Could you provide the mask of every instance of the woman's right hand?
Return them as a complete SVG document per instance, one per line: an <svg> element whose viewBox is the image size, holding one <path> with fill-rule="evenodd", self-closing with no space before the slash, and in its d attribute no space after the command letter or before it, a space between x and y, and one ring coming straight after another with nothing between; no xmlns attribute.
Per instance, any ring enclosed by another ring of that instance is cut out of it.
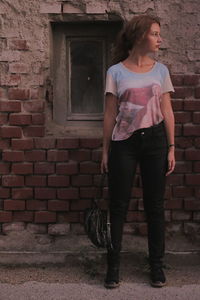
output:
<svg viewBox="0 0 200 300"><path fill-rule="evenodd" d="M108 170L108 153L103 153L101 163L101 173L103 174L105 171L107 174Z"/></svg>

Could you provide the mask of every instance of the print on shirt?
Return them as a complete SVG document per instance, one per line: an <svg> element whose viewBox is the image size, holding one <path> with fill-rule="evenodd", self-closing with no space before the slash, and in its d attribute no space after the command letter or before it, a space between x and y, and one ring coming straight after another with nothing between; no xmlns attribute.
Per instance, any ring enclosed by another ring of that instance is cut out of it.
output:
<svg viewBox="0 0 200 300"><path fill-rule="evenodd" d="M162 120L156 112L160 112L160 105L161 89L160 85L156 84L151 85L146 87L138 88L130 88L126 89L124 93L120 97L120 102L119 113L116 119L116 125L113 134L113 139L117 135L118 139L123 139L126 135L128 136L137 129L142 128L148 127L150 123L155 124Z"/></svg>

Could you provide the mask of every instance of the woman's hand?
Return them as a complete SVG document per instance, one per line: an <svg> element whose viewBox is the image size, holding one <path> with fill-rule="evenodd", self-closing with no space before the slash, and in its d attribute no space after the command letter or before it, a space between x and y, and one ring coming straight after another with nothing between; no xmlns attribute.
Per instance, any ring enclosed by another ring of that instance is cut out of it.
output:
<svg viewBox="0 0 200 300"><path fill-rule="evenodd" d="M175 167L175 158L174 147L172 148L170 148L168 154L168 170L166 174L166 176L167 176L173 172Z"/></svg>
<svg viewBox="0 0 200 300"><path fill-rule="evenodd" d="M107 153L103 153L102 157L101 166L101 173L103 174L105 171L107 174L108 170L108 154Z"/></svg>

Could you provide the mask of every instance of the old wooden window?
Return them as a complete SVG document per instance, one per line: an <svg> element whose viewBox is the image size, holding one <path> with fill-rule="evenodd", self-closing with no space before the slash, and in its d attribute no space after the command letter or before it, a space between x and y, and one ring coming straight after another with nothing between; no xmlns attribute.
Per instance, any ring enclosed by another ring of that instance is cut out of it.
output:
<svg viewBox="0 0 200 300"><path fill-rule="evenodd" d="M53 96L53 120L57 123L69 128L73 131L73 127L80 128L84 127L90 129L94 126L98 126L102 120L103 116L104 90L106 70L110 63L110 52L114 38L115 38L121 26L120 21L114 22L91 22L86 22L52 23L52 43L53 47L52 60Z"/></svg>

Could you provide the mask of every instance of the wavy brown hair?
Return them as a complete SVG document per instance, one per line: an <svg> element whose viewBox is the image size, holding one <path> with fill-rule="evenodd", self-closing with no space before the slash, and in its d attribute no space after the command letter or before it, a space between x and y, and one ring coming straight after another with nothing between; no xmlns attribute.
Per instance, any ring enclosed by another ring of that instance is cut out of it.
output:
<svg viewBox="0 0 200 300"><path fill-rule="evenodd" d="M145 38L146 35L150 29L152 24L157 23L160 27L160 22L159 18L155 16L145 15L134 16L130 21L125 22L122 29L119 33L114 47L112 51L112 64L115 64L126 59L129 55L129 51L138 44L141 40Z"/></svg>

